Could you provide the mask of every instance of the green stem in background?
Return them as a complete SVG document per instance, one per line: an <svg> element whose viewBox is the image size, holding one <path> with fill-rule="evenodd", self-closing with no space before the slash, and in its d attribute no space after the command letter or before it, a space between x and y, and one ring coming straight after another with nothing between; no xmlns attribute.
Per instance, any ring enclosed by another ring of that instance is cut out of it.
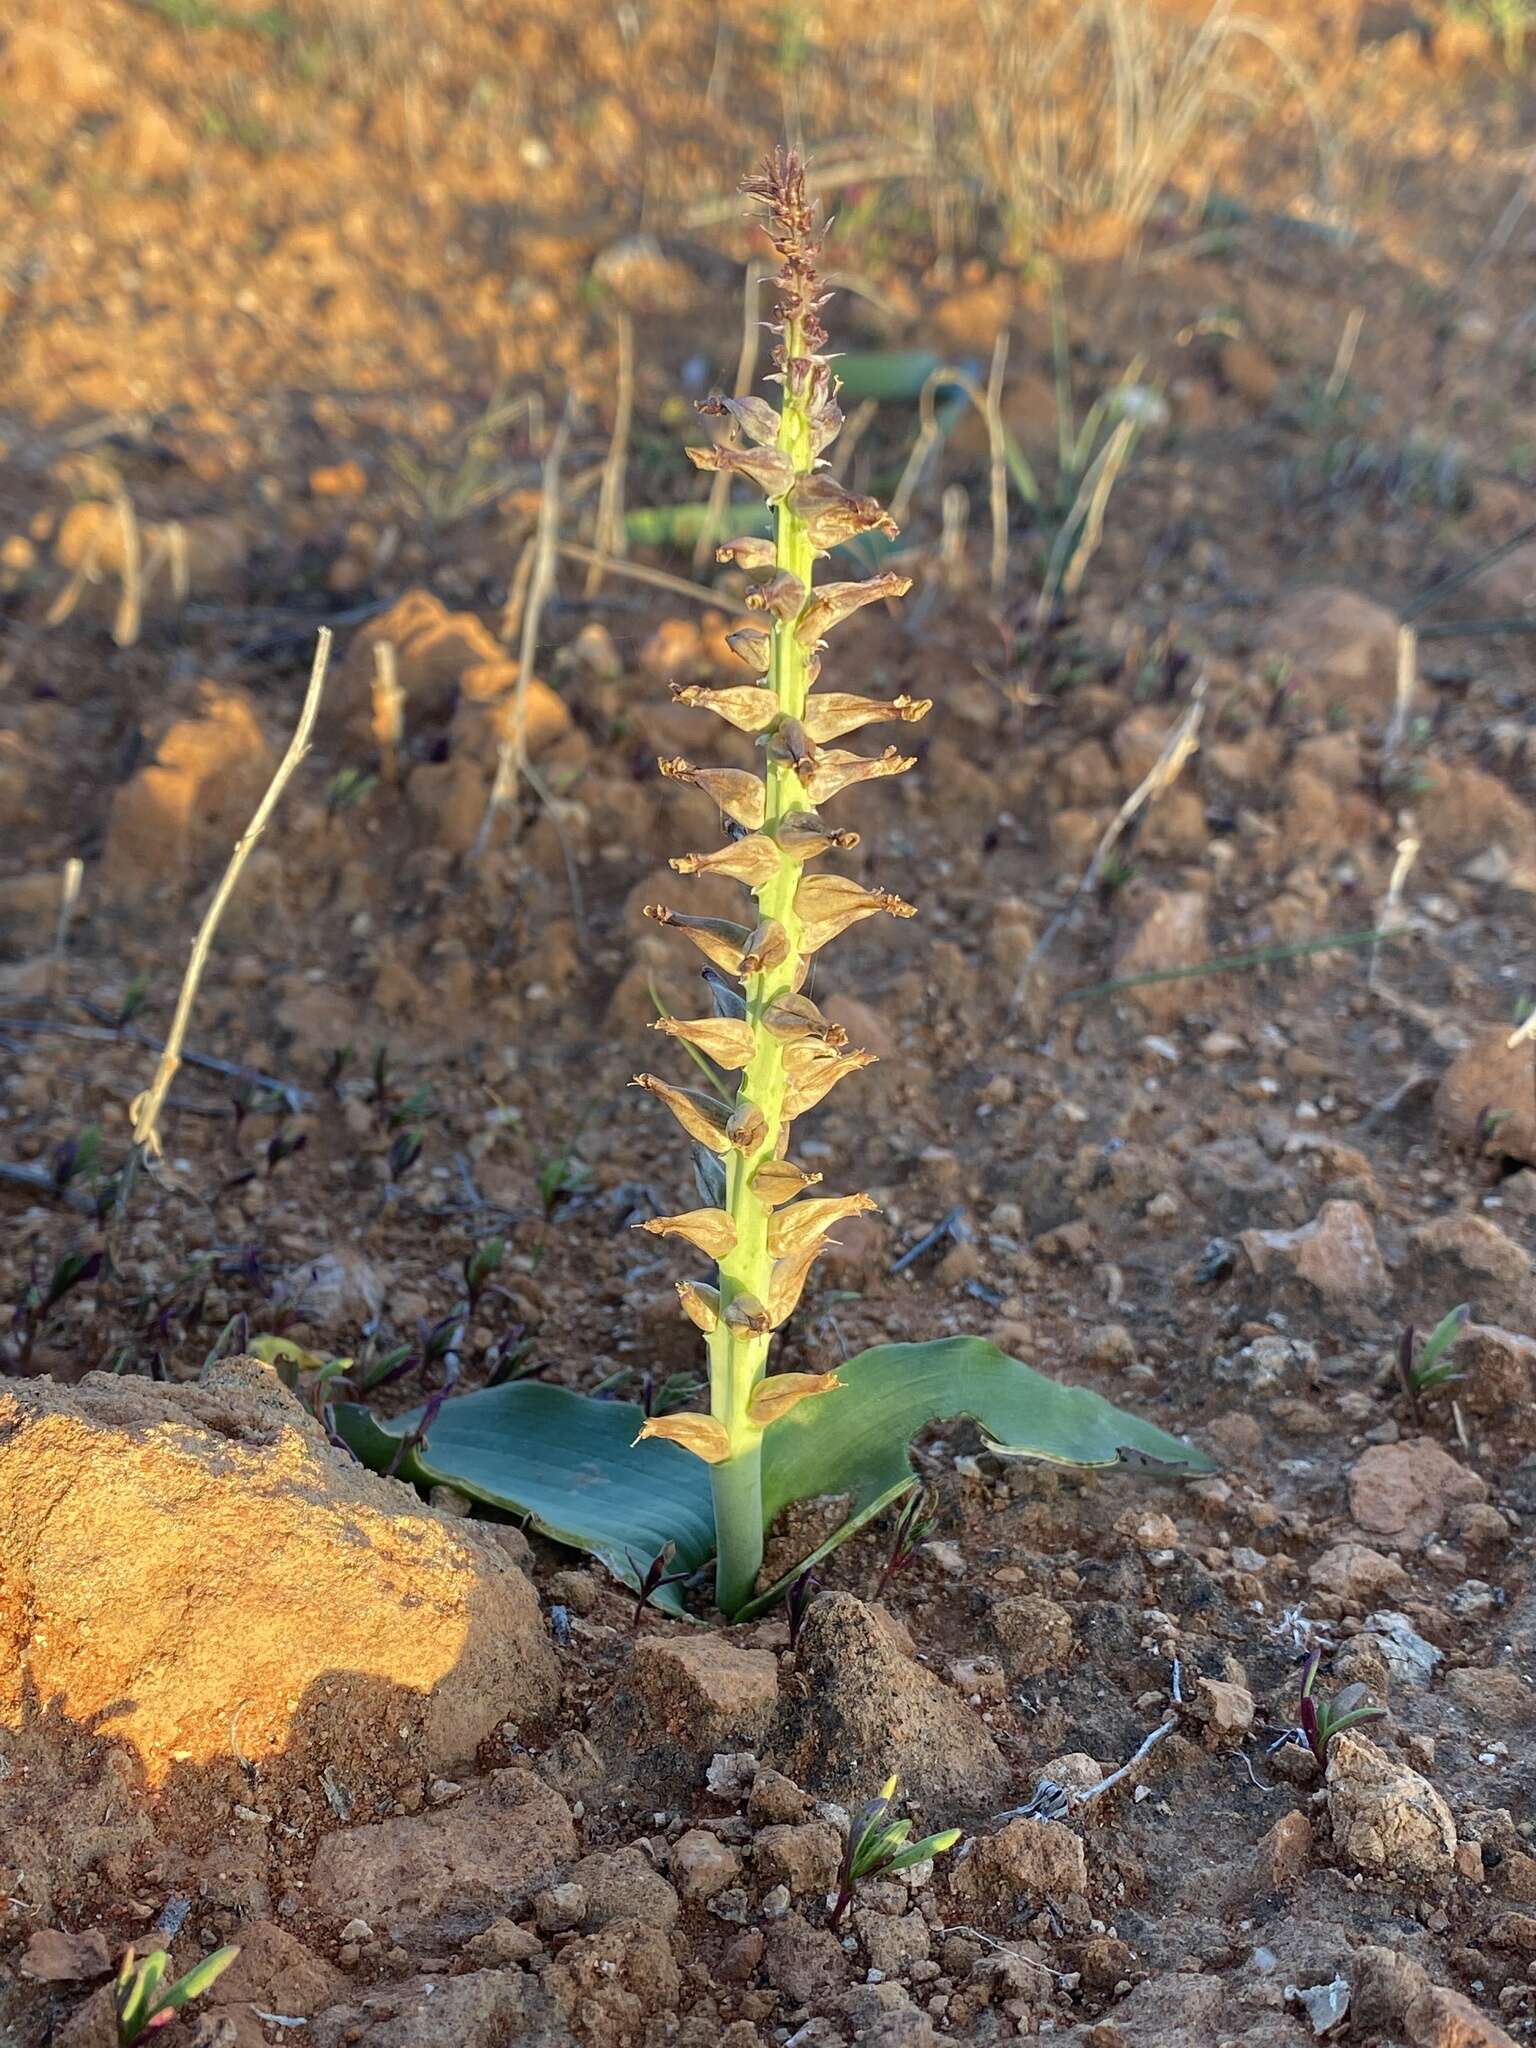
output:
<svg viewBox="0 0 1536 2048"><path fill-rule="evenodd" d="M802 867L781 853L778 872L754 893L760 921L779 924L788 943L784 960L748 979L746 1008L755 1046L739 1090L737 1106L755 1105L765 1118L765 1134L752 1151L732 1151L727 1169L727 1211L735 1227L738 1242L719 1263L720 1321L709 1342L711 1413L724 1427L731 1446L728 1458L712 1467L718 1546L716 1601L723 1612L733 1614L751 1598L764 1553L761 1489L762 1427L752 1421L747 1408L765 1371L770 1337L732 1328L728 1312L744 1296L766 1306L770 1294L773 1262L766 1243L770 1209L752 1192L751 1179L760 1166L780 1153L786 1089L783 1046L764 1026L763 1014L776 999L797 989L801 973L800 922L793 905ZM781 717L802 718L811 682L808 651L797 640L794 620L774 619L769 674ZM775 565L810 591L815 555L805 523L784 499L777 508ZM813 467L811 426L803 399L786 369L778 447L800 475ZM793 766L770 757L767 764L764 832L775 839L785 815L805 805ZM803 340L796 322L785 331L783 357L791 365L803 356Z"/></svg>

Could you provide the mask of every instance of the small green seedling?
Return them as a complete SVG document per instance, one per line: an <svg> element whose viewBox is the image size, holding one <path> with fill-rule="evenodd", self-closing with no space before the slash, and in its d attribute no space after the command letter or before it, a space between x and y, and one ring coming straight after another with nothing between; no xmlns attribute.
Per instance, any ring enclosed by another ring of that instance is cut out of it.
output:
<svg viewBox="0 0 1536 2048"><path fill-rule="evenodd" d="M1420 1345L1413 1324L1406 1327L1399 1342L1398 1367L1405 1393L1416 1410L1421 1396L1462 1379L1464 1375L1454 1370L1449 1353L1470 1320L1470 1304L1460 1304L1445 1315Z"/></svg>
<svg viewBox="0 0 1536 2048"><path fill-rule="evenodd" d="M853 1818L843 1856L837 1892L827 1925L836 1932L850 1905L857 1885L866 1877L894 1874L951 1850L961 1838L961 1829L951 1829L911 1842L911 1819L892 1821L889 1817L897 1795L899 1779L894 1775L887 1780L879 1796L865 1805Z"/></svg>
<svg viewBox="0 0 1536 2048"><path fill-rule="evenodd" d="M902 1507L894 1529L891 1548L877 1584L874 1598L881 1599L892 1580L908 1569L934 1523L938 1504L937 1497L930 1487L917 1487Z"/></svg>
<svg viewBox="0 0 1536 2048"><path fill-rule="evenodd" d="M124 1953L117 1977L115 1999L119 2048L128 2048L147 2034L167 2026L179 2010L208 1991L239 1954L238 1946L222 1946L167 1988L162 1988L170 1960L164 1951L153 1951L139 1961L131 1945Z"/></svg>
<svg viewBox="0 0 1536 2048"><path fill-rule="evenodd" d="M1321 1662L1321 1649L1313 1649L1303 1669L1299 1698L1298 1727L1293 1738L1304 1742L1320 1765L1326 1767L1328 1748L1334 1738L1349 1728L1385 1717L1386 1709L1377 1705L1361 1705L1369 1689L1359 1682L1346 1686L1331 1703L1317 1697L1315 1687Z"/></svg>

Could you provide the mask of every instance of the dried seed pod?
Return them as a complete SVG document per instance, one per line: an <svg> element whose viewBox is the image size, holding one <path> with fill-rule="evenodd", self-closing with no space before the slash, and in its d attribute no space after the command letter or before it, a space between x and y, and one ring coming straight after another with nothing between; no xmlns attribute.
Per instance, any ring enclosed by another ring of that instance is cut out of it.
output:
<svg viewBox="0 0 1536 2048"><path fill-rule="evenodd" d="M749 974L767 971L782 964L790 956L787 936L781 924L771 919L762 922L750 936L741 954L739 972L743 978Z"/></svg>
<svg viewBox="0 0 1536 2048"><path fill-rule="evenodd" d="M932 709L932 699L914 699L905 693L891 700L881 700L845 693L830 693L809 698L802 722L809 737L818 742L830 740L872 724L886 722L917 722Z"/></svg>
<svg viewBox="0 0 1536 2048"><path fill-rule="evenodd" d="M713 873L741 881L753 889L762 888L779 873L782 856L777 841L764 835L753 834L725 845L707 854L688 854L672 858L668 865L678 873L692 875Z"/></svg>
<svg viewBox="0 0 1536 2048"><path fill-rule="evenodd" d="M710 1258L719 1260L734 1250L738 1240L736 1226L727 1212L717 1208L705 1208L675 1215L648 1219L634 1226L654 1236L683 1238Z"/></svg>
<svg viewBox="0 0 1536 2048"><path fill-rule="evenodd" d="M900 756L894 748L887 748L880 757L868 758L840 750L822 750L809 777L804 782L806 793L814 805L825 802L849 786L876 779L903 774L915 766L915 757Z"/></svg>
<svg viewBox="0 0 1536 2048"><path fill-rule="evenodd" d="M878 1206L868 1194L859 1193L842 1197L815 1198L797 1202L777 1210L770 1220L768 1232L768 1250L777 1257L781 1257L819 1239L833 1224L846 1217L875 1211Z"/></svg>
<svg viewBox="0 0 1536 2048"><path fill-rule="evenodd" d="M727 1070L737 1070L745 1067L754 1055L755 1041L749 1024L743 1020L711 1018L685 1021L663 1016L649 1027L665 1035L694 1045L719 1066Z"/></svg>
<svg viewBox="0 0 1536 2048"><path fill-rule="evenodd" d="M761 830L766 816L766 793L762 779L744 771L719 768L697 768L679 756L658 760L658 768L664 778L690 784L711 798L723 812L751 831Z"/></svg>
<svg viewBox="0 0 1536 2048"><path fill-rule="evenodd" d="M836 438L844 423L844 416L835 393L830 394L813 405L810 414L812 456L820 456Z"/></svg>
<svg viewBox="0 0 1536 2048"><path fill-rule="evenodd" d="M751 734L766 730L779 715L778 701L773 691L751 684L718 689L672 683L670 687L674 701L689 708L698 708L711 711L739 730Z"/></svg>
<svg viewBox="0 0 1536 2048"><path fill-rule="evenodd" d="M689 1147L694 1181L701 1203L709 1208L725 1208L728 1200L727 1178L722 1160L705 1147L696 1143Z"/></svg>
<svg viewBox="0 0 1536 2048"><path fill-rule="evenodd" d="M731 1455L731 1442L724 1426L712 1417L695 1414L677 1414L646 1419L634 1440L636 1444L648 1438L657 1438L676 1443L709 1464L724 1462Z"/></svg>
<svg viewBox="0 0 1536 2048"><path fill-rule="evenodd" d="M847 1044L846 1029L829 1021L810 999L802 994L785 993L774 998L763 1010L761 1022L770 1035L784 1043L792 1043L815 1038L837 1049Z"/></svg>
<svg viewBox="0 0 1536 2048"><path fill-rule="evenodd" d="M814 810L790 812L781 822L777 834L778 843L782 851L795 861L804 862L831 849L850 850L860 844L860 835L855 831L833 829L826 826Z"/></svg>
<svg viewBox="0 0 1536 2048"><path fill-rule="evenodd" d="M713 1334L719 1322L719 1294L716 1288L687 1281L680 1281L675 1284L681 1307L689 1320L707 1336Z"/></svg>
<svg viewBox="0 0 1536 2048"><path fill-rule="evenodd" d="M761 1107L749 1101L738 1103L727 1122L727 1135L732 1146L741 1153L750 1153L760 1148L766 1140L768 1133L767 1120Z"/></svg>
<svg viewBox="0 0 1536 2048"><path fill-rule="evenodd" d="M772 651L772 636L767 630L755 627L741 627L725 635L726 643L740 660L760 674L766 674L770 668Z"/></svg>
<svg viewBox="0 0 1536 2048"><path fill-rule="evenodd" d="M761 489L770 505L783 498L794 484L797 474L788 457L775 449L754 449L712 445L701 447L689 446L685 451L698 469L746 476Z"/></svg>
<svg viewBox="0 0 1536 2048"><path fill-rule="evenodd" d="M766 1306L754 1295L744 1292L737 1295L724 1310L722 1321L737 1336L751 1338L767 1336L772 1328Z"/></svg>
<svg viewBox="0 0 1536 2048"><path fill-rule="evenodd" d="M702 415L728 418L746 433L749 439L760 447L773 448L778 438L780 423L778 411L757 397L733 398L714 393L710 398L698 402L696 409Z"/></svg>
<svg viewBox="0 0 1536 2048"><path fill-rule="evenodd" d="M786 1054L785 1065L788 1078L785 1102L785 1115L792 1119L815 1107L842 1079L877 1062L877 1056L865 1050L850 1049L845 1052L834 1052L809 1043L790 1048Z"/></svg>
<svg viewBox="0 0 1536 2048"><path fill-rule="evenodd" d="M805 1373L774 1374L760 1382L748 1405L748 1418L756 1425L765 1428L777 1421L803 1400L830 1392L843 1384L835 1372L817 1374Z"/></svg>
<svg viewBox="0 0 1536 2048"><path fill-rule="evenodd" d="M806 587L800 578L787 570L777 572L746 594L745 602L750 610L767 611L780 621L786 623L795 619L806 603Z"/></svg>
<svg viewBox="0 0 1536 2048"><path fill-rule="evenodd" d="M680 931L717 966L732 974L741 975L742 951L753 935L746 928L727 920L690 916L661 905L646 905L642 913L661 927Z"/></svg>
<svg viewBox="0 0 1536 2048"><path fill-rule="evenodd" d="M857 921L881 913L905 919L916 915L916 908L888 891L867 889L851 878L832 874L806 874L798 884L794 909L801 923L801 954L811 955Z"/></svg>
<svg viewBox="0 0 1536 2048"><path fill-rule="evenodd" d="M747 1007L743 993L732 986L715 967L704 968L702 977L709 989L714 1010L718 1017L735 1021L746 1021Z"/></svg>
<svg viewBox="0 0 1536 2048"><path fill-rule="evenodd" d="M874 498L849 492L822 471L800 477L787 494L790 509L805 522L811 542L819 553L826 553L833 546L873 530L894 539L900 529Z"/></svg>
<svg viewBox="0 0 1536 2048"><path fill-rule="evenodd" d="M769 736L762 742L770 760L789 764L804 784L813 774L818 752L807 736L801 721L791 716L780 720Z"/></svg>
<svg viewBox="0 0 1536 2048"><path fill-rule="evenodd" d="M911 587L911 578L892 572L871 579L828 583L815 590L796 624L796 637L802 646L813 646L851 613L873 602L900 597Z"/></svg>
<svg viewBox="0 0 1536 2048"><path fill-rule="evenodd" d="M752 1193L764 1207L772 1209L793 1200L807 1188L820 1183L824 1177L818 1172L809 1172L787 1159L766 1160L757 1169L750 1184Z"/></svg>
<svg viewBox="0 0 1536 2048"><path fill-rule="evenodd" d="M793 1312L798 1305L810 1271L816 1260L828 1246L827 1239L820 1239L809 1245L803 1246L774 1264L768 1299L768 1308L773 1328L778 1328Z"/></svg>
<svg viewBox="0 0 1536 2048"><path fill-rule="evenodd" d="M634 1076L631 1084L644 1089L664 1104L687 1133L712 1152L723 1153L731 1147L727 1128L730 1112L728 1106L698 1091L678 1089L649 1073Z"/></svg>
<svg viewBox="0 0 1536 2048"><path fill-rule="evenodd" d="M751 572L774 567L777 553L774 541L765 537L746 536L726 541L715 549L717 563L733 565L742 570Z"/></svg>

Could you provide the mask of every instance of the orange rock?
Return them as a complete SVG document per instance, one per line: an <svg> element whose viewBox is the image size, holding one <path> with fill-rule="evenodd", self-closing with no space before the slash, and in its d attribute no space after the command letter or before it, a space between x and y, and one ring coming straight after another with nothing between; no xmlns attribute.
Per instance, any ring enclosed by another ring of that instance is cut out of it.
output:
<svg viewBox="0 0 1536 2048"><path fill-rule="evenodd" d="M130 107L102 145L102 161L124 181L135 184L165 183L178 178L190 167L193 155L191 142L162 109L153 103L146 101Z"/></svg>
<svg viewBox="0 0 1536 2048"><path fill-rule="evenodd" d="M173 724L152 762L113 794L102 863L107 890L123 898L157 883L183 884L206 858L228 856L272 776L273 758L250 701L243 692L205 684L201 716Z"/></svg>
<svg viewBox="0 0 1536 2048"><path fill-rule="evenodd" d="M1262 638L1259 650L1289 664L1288 682L1298 696L1325 712L1337 706L1356 717L1386 718L1394 697L1398 620L1390 610L1345 587L1324 585L1296 592L1275 608Z"/></svg>
<svg viewBox="0 0 1536 2048"><path fill-rule="evenodd" d="M362 496L368 488L367 474L357 460L348 460L337 464L315 468L309 478L309 488L312 496L324 498L346 498Z"/></svg>
<svg viewBox="0 0 1536 2048"><path fill-rule="evenodd" d="M1509 1047L1510 1028L1501 1024L1480 1030L1442 1076L1434 1101L1435 1121L1448 1142L1457 1147L1485 1149L1496 1156L1520 1160L1536 1166L1536 1082L1530 1045ZM1490 1132L1484 1129L1485 1120L1494 1124Z"/></svg>

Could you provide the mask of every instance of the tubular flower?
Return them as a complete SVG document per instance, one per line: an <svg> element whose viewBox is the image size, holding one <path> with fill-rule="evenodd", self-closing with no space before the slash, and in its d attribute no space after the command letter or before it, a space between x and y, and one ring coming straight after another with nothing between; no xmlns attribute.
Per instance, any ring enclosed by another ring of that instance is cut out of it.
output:
<svg viewBox="0 0 1536 2048"><path fill-rule="evenodd" d="M702 790L732 823L726 846L672 860L679 873L723 875L740 882L752 898L739 923L648 905L646 915L686 936L705 956L715 1017L657 1024L740 1080L733 1104L639 1075L694 1141L696 1177L706 1207L646 1222L651 1234L677 1236L716 1262L713 1284L680 1282L682 1312L707 1335L711 1412L648 1426L711 1464L718 1541L717 1600L728 1614L749 1599L763 1556L761 1460L763 1432L796 1407L836 1389L835 1374L766 1374L771 1335L793 1311L836 1223L874 1208L866 1193L802 1199L821 1179L790 1160L791 1121L872 1060L802 992L811 957L860 918L915 914L899 896L810 866L824 855L857 845L857 835L824 821L819 808L851 785L904 773L914 762L891 748L870 757L825 744L875 722L920 720L931 704L905 695L889 701L832 691L817 695L823 643L860 607L902 596L910 580L897 572L815 586L816 561L844 541L897 529L878 503L836 484L820 459L843 425L821 312L818 221L797 156L779 151L743 187L765 207L764 227L779 259L773 371L781 400L711 398L699 409L721 423L719 442L690 452L697 466L755 482L772 510L774 538L727 541L716 554L752 579L746 602L758 621L727 636L752 678L732 688L681 687L674 696L755 738L761 774L663 759L661 773Z"/></svg>

